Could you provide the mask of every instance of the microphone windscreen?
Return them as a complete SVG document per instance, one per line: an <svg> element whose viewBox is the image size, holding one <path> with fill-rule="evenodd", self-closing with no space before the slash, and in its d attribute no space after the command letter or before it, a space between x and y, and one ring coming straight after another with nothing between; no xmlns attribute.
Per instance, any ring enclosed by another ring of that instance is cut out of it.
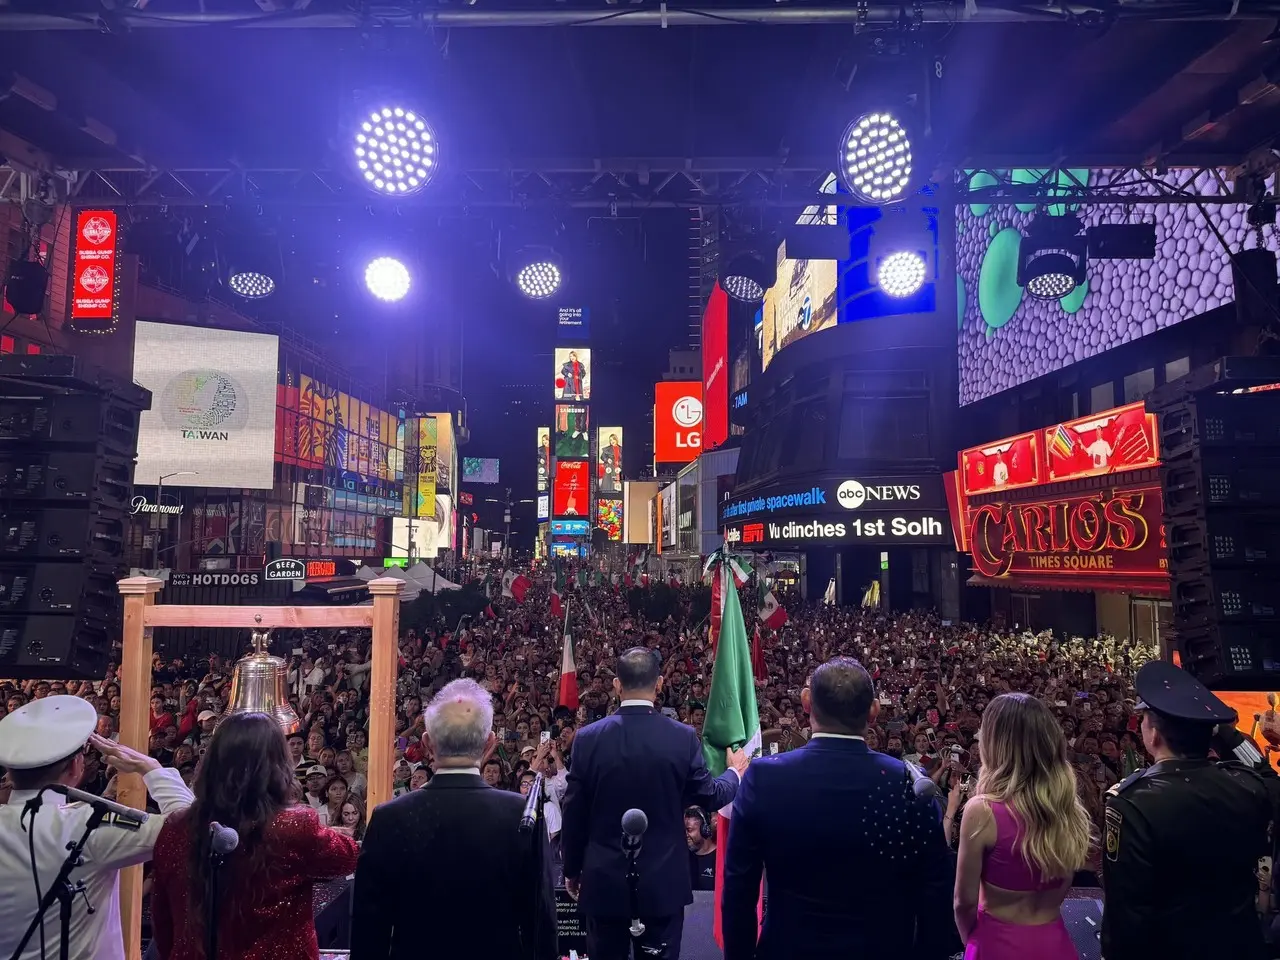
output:
<svg viewBox="0 0 1280 960"><path fill-rule="evenodd" d="M629 837L637 838L643 835L647 829L648 823L647 815L642 810L635 808L630 808L623 814L621 823L623 833Z"/></svg>
<svg viewBox="0 0 1280 960"><path fill-rule="evenodd" d="M239 847L240 839L236 830L216 823L211 823L211 846L214 853L221 856L229 855Z"/></svg>

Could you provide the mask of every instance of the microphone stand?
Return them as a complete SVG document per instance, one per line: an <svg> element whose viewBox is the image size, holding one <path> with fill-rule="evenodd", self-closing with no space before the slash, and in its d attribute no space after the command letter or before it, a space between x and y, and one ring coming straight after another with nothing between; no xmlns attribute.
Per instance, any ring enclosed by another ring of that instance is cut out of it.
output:
<svg viewBox="0 0 1280 960"><path fill-rule="evenodd" d="M226 855L217 852L211 846L209 856L211 870L206 886L205 911L206 954L206 960L217 960L218 941L219 897L220 893L219 872L226 859Z"/></svg>
<svg viewBox="0 0 1280 960"><path fill-rule="evenodd" d="M627 882L631 917L629 932L633 938L640 938L644 933L646 928L639 918L638 886L639 882L638 857L642 844L640 837L633 838L624 835L623 846L627 861L627 869L626 878Z"/></svg>
<svg viewBox="0 0 1280 960"><path fill-rule="evenodd" d="M60 918L59 960L69 960L69 939L72 904L76 894L85 895L84 880L70 881L70 874L84 862L82 852L92 832L104 822L109 811L104 804L91 804L92 812L79 839L68 846L68 854L52 884L41 899L36 913L12 955L11 960L19 960L31 938L42 925L45 916L55 900L59 902ZM35 814L39 809L44 787L28 805L31 817L28 829L34 829ZM86 901L87 912L93 914L96 909Z"/></svg>

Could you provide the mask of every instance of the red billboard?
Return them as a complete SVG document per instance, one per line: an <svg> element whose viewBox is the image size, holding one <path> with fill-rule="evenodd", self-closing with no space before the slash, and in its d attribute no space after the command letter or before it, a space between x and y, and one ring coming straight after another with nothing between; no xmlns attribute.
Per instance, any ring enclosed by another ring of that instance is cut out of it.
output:
<svg viewBox="0 0 1280 960"><path fill-rule="evenodd" d="M1113 473L1159 465L1156 415L1147 413L1141 401L1098 414L1051 426L1043 431L1047 470L1046 482Z"/></svg>
<svg viewBox="0 0 1280 960"><path fill-rule="evenodd" d="M590 461L558 460L555 465L555 475L552 492L552 513L554 517L590 517Z"/></svg>
<svg viewBox="0 0 1280 960"><path fill-rule="evenodd" d="M117 214L113 209L98 210L81 210L77 214L72 261L73 290L70 316L72 320L111 320L115 318L117 286L117 259L119 251Z"/></svg>
<svg viewBox="0 0 1280 960"><path fill-rule="evenodd" d="M1120 488L1083 494L1013 502L995 502L967 506L965 524L975 569L985 579L1028 578L1042 582L1060 579L1065 587L1084 576L1094 578L1123 577L1127 585L1149 580L1150 590L1167 593L1167 548L1163 526L1161 493L1158 485L1127 489Z"/></svg>
<svg viewBox="0 0 1280 960"><path fill-rule="evenodd" d="M1036 432L1030 432L962 451L959 456L960 472L965 495L973 495L998 490L1009 490L1041 483L1043 479Z"/></svg>
<svg viewBox="0 0 1280 960"><path fill-rule="evenodd" d="M656 463L686 463L697 457L702 451L703 401L701 381L663 381L655 384L654 431L654 458Z"/></svg>
<svg viewBox="0 0 1280 960"><path fill-rule="evenodd" d="M727 440L729 433L728 332L729 314L728 297L717 281L714 286L707 303L702 322L703 407L702 450L707 451L714 450Z"/></svg>

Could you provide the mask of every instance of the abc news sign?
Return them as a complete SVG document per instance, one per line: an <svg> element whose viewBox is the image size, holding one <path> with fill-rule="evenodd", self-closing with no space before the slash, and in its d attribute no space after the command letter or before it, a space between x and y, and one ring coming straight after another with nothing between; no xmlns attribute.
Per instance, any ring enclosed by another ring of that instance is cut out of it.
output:
<svg viewBox="0 0 1280 960"><path fill-rule="evenodd" d="M745 547L783 543L839 544L843 543L894 544L948 544L952 541L940 476L920 478L857 478L835 479L797 489L778 485L752 496L729 499L721 507L721 520L727 542Z"/></svg>

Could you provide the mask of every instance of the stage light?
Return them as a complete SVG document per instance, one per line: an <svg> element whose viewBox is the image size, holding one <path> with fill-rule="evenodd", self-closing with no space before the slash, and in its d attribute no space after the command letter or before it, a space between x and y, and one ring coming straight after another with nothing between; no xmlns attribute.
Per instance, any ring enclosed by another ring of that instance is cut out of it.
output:
<svg viewBox="0 0 1280 960"><path fill-rule="evenodd" d="M232 273L228 280L228 286L236 294L246 299L260 299L271 295L275 289L275 280L268 275L258 271L247 270Z"/></svg>
<svg viewBox="0 0 1280 960"><path fill-rule="evenodd" d="M846 188L861 202L876 205L888 204L902 198L910 184L913 167L912 143L902 122L890 112L881 111L863 114L855 119L846 129L841 145L839 170Z"/></svg>
<svg viewBox="0 0 1280 960"><path fill-rule="evenodd" d="M43 310L49 281L49 276L46 268L36 261L23 259L11 261L4 288L4 297L16 315L38 315Z"/></svg>
<svg viewBox="0 0 1280 960"><path fill-rule="evenodd" d="M1057 300L1068 295L1084 281L1088 262L1088 246L1081 222L1076 214L1049 216L1042 214L1036 216L1028 226L1019 243L1016 281L1031 298L1042 300Z"/></svg>
<svg viewBox="0 0 1280 960"><path fill-rule="evenodd" d="M386 302L394 302L403 299L410 289L411 279L407 267L398 260L388 257L381 257L369 262L365 272L366 286L375 297Z"/></svg>
<svg viewBox="0 0 1280 960"><path fill-rule="evenodd" d="M421 190L430 180L439 164L438 143L432 129L423 117L400 106L386 106L369 112L357 126L352 147L352 159L357 172L368 187L378 193L390 196L406 196Z"/></svg>
<svg viewBox="0 0 1280 960"><path fill-rule="evenodd" d="M890 254L880 261L877 276L877 281L880 288L886 295L896 298L908 297L918 292L924 284L927 268L925 259L920 253L912 251L901 251Z"/></svg>
<svg viewBox="0 0 1280 960"><path fill-rule="evenodd" d="M776 265L771 269L764 259L753 251L747 251L730 258L721 276L721 285L730 297L744 303L757 304L763 300L765 293L776 281Z"/></svg>
<svg viewBox="0 0 1280 960"><path fill-rule="evenodd" d="M524 247L518 252L511 263L512 269L511 278L518 291L526 297L536 300L544 300L556 294L562 287L564 280L564 271L559 257L552 248L540 246Z"/></svg>

